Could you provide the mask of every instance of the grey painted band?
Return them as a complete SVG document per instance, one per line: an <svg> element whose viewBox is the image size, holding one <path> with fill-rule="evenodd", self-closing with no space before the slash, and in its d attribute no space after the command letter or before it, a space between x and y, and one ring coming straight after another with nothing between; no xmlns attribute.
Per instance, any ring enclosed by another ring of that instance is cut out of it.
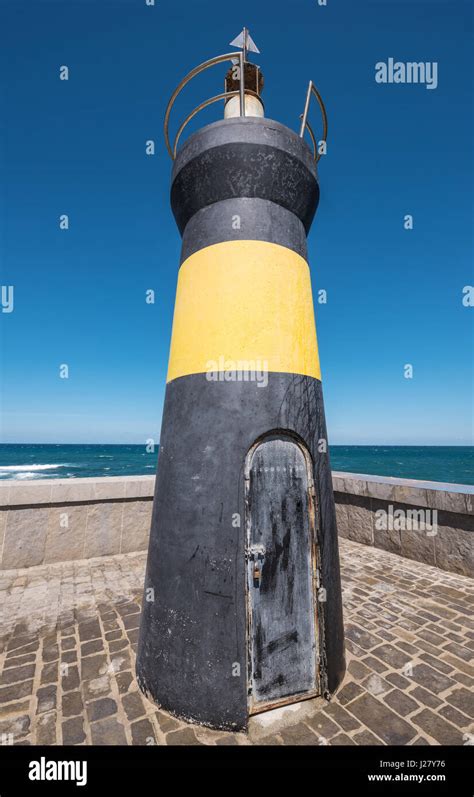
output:
<svg viewBox="0 0 474 797"><path fill-rule="evenodd" d="M233 143L240 143L263 144L283 150L301 161L313 175L317 177L316 163L309 148L304 139L300 138L298 134L284 125L271 119L254 117L238 117L219 121L203 127L187 139L179 151L173 165L172 178L172 183L182 168L194 158L211 148Z"/></svg>
<svg viewBox="0 0 474 797"><path fill-rule="evenodd" d="M257 198L232 198L204 207L191 218L184 231L180 263L183 263L189 256L206 247L219 243L236 240L252 240L265 241L287 247L300 255L307 260L307 244L305 230L301 221L293 213L271 201Z"/></svg>

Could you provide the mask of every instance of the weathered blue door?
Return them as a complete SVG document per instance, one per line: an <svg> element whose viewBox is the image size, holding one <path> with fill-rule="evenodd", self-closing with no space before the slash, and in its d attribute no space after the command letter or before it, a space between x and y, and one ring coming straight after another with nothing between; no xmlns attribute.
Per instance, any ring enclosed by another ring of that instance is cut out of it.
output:
<svg viewBox="0 0 474 797"><path fill-rule="evenodd" d="M317 623L315 594L316 580L316 551L314 535L314 503L309 455L292 438L272 437L263 441L250 453L246 470L246 502L248 618L249 663L248 670L250 711L259 711L266 707L299 700L318 692L318 674Z"/></svg>

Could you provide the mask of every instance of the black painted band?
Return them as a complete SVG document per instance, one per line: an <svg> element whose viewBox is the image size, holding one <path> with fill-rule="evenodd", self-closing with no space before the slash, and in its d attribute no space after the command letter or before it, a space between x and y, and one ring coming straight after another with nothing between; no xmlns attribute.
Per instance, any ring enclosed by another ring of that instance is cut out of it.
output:
<svg viewBox="0 0 474 797"><path fill-rule="evenodd" d="M326 438L321 382L311 377L269 372L266 387L255 381L209 381L205 373L177 378L168 384L166 391L137 663L138 685L162 707L182 717L228 729L247 726L245 541L244 464L249 449L261 436L280 430L294 434L306 445L312 459L320 522L319 535L322 581L328 599L319 605L326 630L322 652L326 660L329 690L334 692L344 674L343 633L337 534L329 455L321 452L319 441ZM240 676L235 678L235 663L240 664ZM240 525L235 523L236 512L241 518Z"/></svg>
<svg viewBox="0 0 474 797"><path fill-rule="evenodd" d="M319 200L319 187L315 177L300 159L280 148L263 143L233 142L214 147L210 141L210 147L189 161L178 173L173 182L171 192L171 203L176 222L181 233L195 213L207 206L227 199L241 197L255 197L273 202L295 214L302 221L305 231L309 231Z"/></svg>

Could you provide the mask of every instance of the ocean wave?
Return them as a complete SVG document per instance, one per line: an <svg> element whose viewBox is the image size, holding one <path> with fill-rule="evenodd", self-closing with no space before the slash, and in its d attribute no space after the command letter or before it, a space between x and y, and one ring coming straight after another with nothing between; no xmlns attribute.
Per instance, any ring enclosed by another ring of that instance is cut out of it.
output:
<svg viewBox="0 0 474 797"><path fill-rule="evenodd" d="M51 478L55 477L51 474L47 474L43 475L37 472L25 471L14 473L11 472L5 473L0 470L0 482L10 481L17 480L29 480Z"/></svg>
<svg viewBox="0 0 474 797"><path fill-rule="evenodd" d="M69 467L73 467L72 465L64 464L40 464L22 465L18 465L6 466L0 465L0 472L17 472L26 471L30 472L34 471L49 470L58 468Z"/></svg>

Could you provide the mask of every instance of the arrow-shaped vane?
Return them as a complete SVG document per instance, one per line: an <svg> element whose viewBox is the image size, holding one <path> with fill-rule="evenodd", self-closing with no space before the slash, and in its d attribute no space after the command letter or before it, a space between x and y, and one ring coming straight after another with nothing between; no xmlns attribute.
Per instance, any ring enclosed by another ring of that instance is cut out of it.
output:
<svg viewBox="0 0 474 797"><path fill-rule="evenodd" d="M246 59L247 51L256 53L260 53L260 52L255 43L251 37L248 29L244 27L242 31L229 45L242 49L244 53L244 59Z"/></svg>

